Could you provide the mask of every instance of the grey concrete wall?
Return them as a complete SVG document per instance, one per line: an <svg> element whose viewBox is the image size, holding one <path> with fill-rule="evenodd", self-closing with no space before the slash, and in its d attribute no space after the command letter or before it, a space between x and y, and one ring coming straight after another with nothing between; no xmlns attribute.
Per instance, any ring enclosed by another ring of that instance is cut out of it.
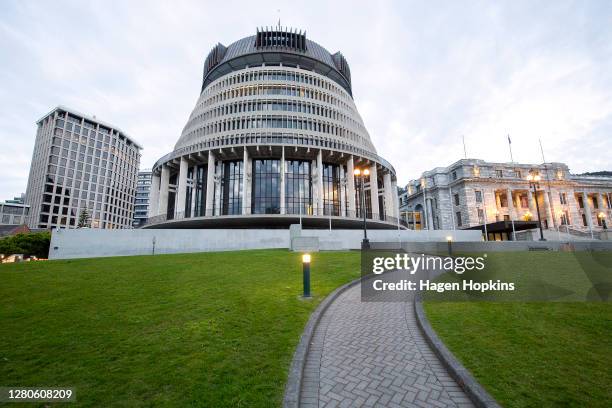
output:
<svg viewBox="0 0 612 408"><path fill-rule="evenodd" d="M395 242L399 243L408 242L420 242L424 241L433 242L446 242L447 237L452 237L453 241L457 241L474 242L482 240L482 235L480 231L472 230L454 230L449 231L441 230L426 230L422 231L408 230L372 230L368 232L368 239L372 242ZM315 230L302 230L302 236L318 237L320 242L320 247L323 251L328 248L333 249L360 249L364 231L356 230Z"/></svg>
<svg viewBox="0 0 612 408"><path fill-rule="evenodd" d="M508 241L498 242L494 241L484 242L452 242L452 252L455 253L463 252L465 253L474 252L478 253L493 252L527 251L534 250L563 251L612 251L612 242L592 241L578 241L569 243L556 241ZM423 253L431 253L446 254L448 250L448 244L445 242L407 242L402 244L402 248L408 252Z"/></svg>
<svg viewBox="0 0 612 408"><path fill-rule="evenodd" d="M157 229L109 230L88 229L64 230L53 230L51 241L49 259L58 259L158 254L278 248L291 248L291 232L287 229ZM368 232L368 236L372 242L388 242L445 241L447 236L453 236L453 240L470 241L477 241L481 239L480 231L447 231L373 230ZM293 236L309 237L317 239L319 250L347 250L360 248L363 232L358 230L303 230L300 235L299 229L294 228Z"/></svg>
<svg viewBox="0 0 612 408"><path fill-rule="evenodd" d="M224 229L218 230L190 229L182 229L178 230L164 229L100 230L96 229L79 229L75 230L53 230L49 254L50 259L84 258L95 257L141 255L179 253L276 248L288 248L290 244L288 230Z"/></svg>

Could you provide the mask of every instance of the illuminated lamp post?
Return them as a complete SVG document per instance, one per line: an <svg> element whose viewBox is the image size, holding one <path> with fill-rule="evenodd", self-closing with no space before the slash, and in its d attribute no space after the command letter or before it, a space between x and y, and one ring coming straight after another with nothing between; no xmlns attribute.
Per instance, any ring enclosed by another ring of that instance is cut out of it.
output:
<svg viewBox="0 0 612 408"><path fill-rule="evenodd" d="M601 223L602 227L604 230L607 229L606 220L605 221L606 216L604 212L599 212L597 216L599 219Z"/></svg>
<svg viewBox="0 0 612 408"><path fill-rule="evenodd" d="M311 255L307 253L302 255L303 271L303 298L311 298L310 283L310 269Z"/></svg>
<svg viewBox="0 0 612 408"><path fill-rule="evenodd" d="M360 193L361 209L363 216L363 225L364 237L362 243L362 249L369 249L370 247L369 241L367 237L367 225L365 203L364 178L370 175L370 173L368 168L362 170L358 168L354 170L354 175L359 179L360 183Z"/></svg>

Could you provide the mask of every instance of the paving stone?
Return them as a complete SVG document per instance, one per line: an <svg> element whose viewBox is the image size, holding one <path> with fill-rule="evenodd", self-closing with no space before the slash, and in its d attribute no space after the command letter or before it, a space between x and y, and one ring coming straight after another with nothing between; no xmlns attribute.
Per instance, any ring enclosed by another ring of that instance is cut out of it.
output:
<svg viewBox="0 0 612 408"><path fill-rule="evenodd" d="M417 325L412 303L386 302L361 302L360 286L356 285L341 294L329 307L323 315L315 331L312 344L306 359L300 405L311 407L312 397L317 396L318 407L359 407L363 406L388 407L412 406L431 407L464 407L473 406L467 396L450 376L426 342ZM313 385L318 385L317 393L312 392Z"/></svg>

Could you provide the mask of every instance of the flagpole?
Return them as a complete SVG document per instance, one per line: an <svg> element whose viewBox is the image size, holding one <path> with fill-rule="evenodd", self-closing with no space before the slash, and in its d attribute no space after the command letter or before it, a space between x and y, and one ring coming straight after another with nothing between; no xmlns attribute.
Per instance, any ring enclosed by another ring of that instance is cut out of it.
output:
<svg viewBox="0 0 612 408"><path fill-rule="evenodd" d="M467 159L467 154L465 141L465 137L466 136L462 135L463 144L464 152L464 158Z"/></svg>
<svg viewBox="0 0 612 408"><path fill-rule="evenodd" d="M511 158L511 162L514 163L512 149L511 144L511 140L509 134L507 136L509 145L509 149Z"/></svg>
<svg viewBox="0 0 612 408"><path fill-rule="evenodd" d="M548 169L546 161L544 154L541 138L538 138L543 162L545 174L546 174L546 184L548 188L548 192L544 191L545 194L548 194L550 209L552 217L553 228L554 227L555 227L557 223L555 217L554 207L552 201L551 186Z"/></svg>

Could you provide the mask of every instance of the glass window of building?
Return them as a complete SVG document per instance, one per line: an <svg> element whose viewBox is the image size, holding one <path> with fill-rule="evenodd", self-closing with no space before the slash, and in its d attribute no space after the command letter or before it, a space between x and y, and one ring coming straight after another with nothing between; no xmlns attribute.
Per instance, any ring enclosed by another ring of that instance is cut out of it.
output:
<svg viewBox="0 0 612 408"><path fill-rule="evenodd" d="M280 214L280 160L269 159L259 160L261 159L253 160L252 206L252 214Z"/></svg>
<svg viewBox="0 0 612 408"><path fill-rule="evenodd" d="M222 215L237 215L242 213L242 191L241 186L243 174L243 165L242 161L226 161L221 164L222 171L221 194L220 193Z"/></svg>
<svg viewBox="0 0 612 408"><path fill-rule="evenodd" d="M323 197L324 215L340 216L340 168L338 165L328 164L323 164Z"/></svg>
<svg viewBox="0 0 612 408"><path fill-rule="evenodd" d="M291 214L297 214L312 215L312 194L311 171L311 165L310 161L292 160L286 161L285 196L286 213Z"/></svg>

